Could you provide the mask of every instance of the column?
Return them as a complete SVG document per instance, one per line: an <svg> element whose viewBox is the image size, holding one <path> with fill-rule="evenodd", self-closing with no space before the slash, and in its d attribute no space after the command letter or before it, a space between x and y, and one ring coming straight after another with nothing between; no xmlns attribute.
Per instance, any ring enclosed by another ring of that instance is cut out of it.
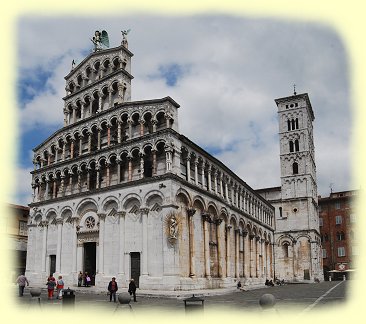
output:
<svg viewBox="0 0 366 324"><path fill-rule="evenodd" d="M143 136L144 134L144 125L145 121L142 119L139 120L140 128L140 136Z"/></svg>
<svg viewBox="0 0 366 324"><path fill-rule="evenodd" d="M171 117L167 114L165 115L166 121L166 127L169 128L171 127L170 122Z"/></svg>
<svg viewBox="0 0 366 324"><path fill-rule="evenodd" d="M118 273L121 275L124 275L124 262L125 242L125 216L126 212L124 211L119 211L118 213L117 211L117 216L119 216L119 269Z"/></svg>
<svg viewBox="0 0 366 324"><path fill-rule="evenodd" d="M112 87L109 87L108 90L108 101L109 107L112 107L112 91L113 91Z"/></svg>
<svg viewBox="0 0 366 324"><path fill-rule="evenodd" d="M120 183L121 179L121 162L122 162L118 157L116 161L117 165L117 183Z"/></svg>
<svg viewBox="0 0 366 324"><path fill-rule="evenodd" d="M79 139L79 156L83 155L82 154L83 149L82 146L82 142L83 136L84 135L80 134Z"/></svg>
<svg viewBox="0 0 366 324"><path fill-rule="evenodd" d="M100 180L99 166L96 166L95 171L96 169L96 189L99 189L100 185L100 183L99 178Z"/></svg>
<svg viewBox="0 0 366 324"><path fill-rule="evenodd" d="M73 116L72 114L73 122L74 124L76 121L76 107L73 107L72 110Z"/></svg>
<svg viewBox="0 0 366 324"><path fill-rule="evenodd" d="M194 177L195 185L199 186L198 185L198 163L199 163L197 159L197 158L196 156L194 163Z"/></svg>
<svg viewBox="0 0 366 324"><path fill-rule="evenodd" d="M109 125L107 125L107 145L109 148L110 144L110 136L111 138L110 134L110 130L111 126Z"/></svg>
<svg viewBox="0 0 366 324"><path fill-rule="evenodd" d="M144 156L141 152L140 155L140 179L144 178Z"/></svg>
<svg viewBox="0 0 366 324"><path fill-rule="evenodd" d="M86 115L86 103L82 101L81 104L81 118L84 119Z"/></svg>
<svg viewBox="0 0 366 324"><path fill-rule="evenodd" d="M188 182L192 181L190 179L190 156L188 156L186 162L187 176L187 180Z"/></svg>
<svg viewBox="0 0 366 324"><path fill-rule="evenodd" d="M110 163L106 163L106 187L110 186Z"/></svg>
<svg viewBox="0 0 366 324"><path fill-rule="evenodd" d="M92 137L92 132L88 132L88 153L91 153L91 149Z"/></svg>
<svg viewBox="0 0 366 324"><path fill-rule="evenodd" d="M128 157L128 181L132 181L132 157Z"/></svg>
<svg viewBox="0 0 366 324"><path fill-rule="evenodd" d="M56 220L57 232L57 238L56 257L56 273L60 273L61 271L61 255L62 237L62 231L63 221L61 218L57 218Z"/></svg>
<svg viewBox="0 0 366 324"><path fill-rule="evenodd" d="M217 178L218 174L217 170L215 170L214 173L214 189L216 196L218 193Z"/></svg>
<svg viewBox="0 0 366 324"><path fill-rule="evenodd" d="M71 171L69 174L69 182L70 196L73 192L72 187L72 178L73 174Z"/></svg>
<svg viewBox="0 0 366 324"><path fill-rule="evenodd" d="M221 226L222 220L221 218L220 218L216 220L216 226L217 240L217 244L218 262L218 274L219 278L222 278L223 276L223 262L222 257L224 254L222 250L223 246L222 241L222 230L223 226Z"/></svg>
<svg viewBox="0 0 366 324"><path fill-rule="evenodd" d="M63 197L64 195L65 189L64 191L65 184L64 186L64 181L65 177L62 173L60 177L61 179L60 192L60 196Z"/></svg>
<svg viewBox="0 0 366 324"><path fill-rule="evenodd" d="M228 178L225 182L225 194L227 202L231 201L230 200L229 198L228 185Z"/></svg>
<svg viewBox="0 0 366 324"><path fill-rule="evenodd" d="M73 159L74 155L74 139L71 139L70 148L70 159Z"/></svg>
<svg viewBox="0 0 366 324"><path fill-rule="evenodd" d="M230 277L230 233L231 225L227 225L226 228L226 277Z"/></svg>
<svg viewBox="0 0 366 324"><path fill-rule="evenodd" d="M98 128L97 133L97 149L100 150L101 146L101 129Z"/></svg>
<svg viewBox="0 0 366 324"><path fill-rule="evenodd" d="M102 95L100 93L98 103L98 112L102 111L103 109L102 99Z"/></svg>
<svg viewBox="0 0 366 324"><path fill-rule="evenodd" d="M219 179L220 184L220 188L221 196L224 197L223 182L223 175L221 175Z"/></svg>
<svg viewBox="0 0 366 324"><path fill-rule="evenodd" d="M210 272L210 264L209 237L208 224L210 221L211 220L209 215L207 214L203 214L202 217L203 222L204 238L204 254L205 274L206 278L210 278L211 277Z"/></svg>
<svg viewBox="0 0 366 324"><path fill-rule="evenodd" d="M89 112L89 116L92 116L92 105L93 101L91 97L90 99Z"/></svg>
<svg viewBox="0 0 366 324"><path fill-rule="evenodd" d="M265 240L263 239L261 239L261 254L262 258L261 271L261 277L264 278L266 269L265 250Z"/></svg>
<svg viewBox="0 0 366 324"><path fill-rule="evenodd" d="M132 125L133 121L130 119L127 120L129 132L128 137L129 135L129 139L132 139L133 136L132 131Z"/></svg>
<svg viewBox="0 0 366 324"><path fill-rule="evenodd" d="M47 241L48 225L48 221L42 221L40 224L43 230L42 245L42 272L46 272L46 264L47 254L46 256L47 250Z"/></svg>
<svg viewBox="0 0 366 324"><path fill-rule="evenodd" d="M187 211L188 220L189 242L189 269L189 276L191 277L195 277L195 253L194 244L194 230L193 217L196 211L194 208L188 208Z"/></svg>
<svg viewBox="0 0 366 324"><path fill-rule="evenodd" d="M32 185L33 192L32 197L32 202L35 202L36 200L36 187L37 187L33 182Z"/></svg>
<svg viewBox="0 0 366 324"><path fill-rule="evenodd" d="M148 275L148 233L147 228L148 218L147 220L149 209L147 208L142 208L140 209L142 220L142 271L141 275L146 276Z"/></svg>
<svg viewBox="0 0 366 324"><path fill-rule="evenodd" d="M47 200L49 197L49 181L51 180L47 179L46 180L46 187L44 195L44 199Z"/></svg>
<svg viewBox="0 0 366 324"><path fill-rule="evenodd" d="M153 176L157 175L157 166L156 151L154 148L152 151L153 167L152 171L153 175Z"/></svg>
<svg viewBox="0 0 366 324"><path fill-rule="evenodd" d="M90 172L91 170L88 166L87 171L87 190L90 190Z"/></svg>
<svg viewBox="0 0 366 324"><path fill-rule="evenodd" d="M121 123L119 120L117 123L117 143L120 144L121 142Z"/></svg>
<svg viewBox="0 0 366 324"><path fill-rule="evenodd" d="M78 217L72 217L71 220L71 222L73 226L73 238L72 255L72 271L73 273L77 273L77 227Z"/></svg>
<svg viewBox="0 0 366 324"><path fill-rule="evenodd" d="M201 169L201 185L203 189L205 186L205 164L206 163L202 162Z"/></svg>
<svg viewBox="0 0 366 324"><path fill-rule="evenodd" d="M260 237L258 236L256 236L256 242L255 240L256 248L256 268L255 266L256 270L256 277L258 278L260 277L259 272L259 245Z"/></svg>
<svg viewBox="0 0 366 324"><path fill-rule="evenodd" d="M151 120L152 124L152 129L153 133L156 132L157 128L157 120L155 119L153 119Z"/></svg>
<svg viewBox="0 0 366 324"><path fill-rule="evenodd" d="M256 237L252 234L251 233L249 237L250 239L250 277L253 278L255 273L254 272L254 237Z"/></svg>
<svg viewBox="0 0 366 324"><path fill-rule="evenodd" d="M239 264L239 245L240 233L240 229L236 229L235 232L235 277L238 278L240 277Z"/></svg>
<svg viewBox="0 0 366 324"><path fill-rule="evenodd" d="M64 140L63 144L62 155L62 161L65 161L66 157L66 143Z"/></svg>
<svg viewBox="0 0 366 324"><path fill-rule="evenodd" d="M104 273L104 238L105 220L106 214L102 213L98 213L99 221L99 265L99 270L98 272L102 274Z"/></svg>
<svg viewBox="0 0 366 324"><path fill-rule="evenodd" d="M248 277L247 266L248 259L247 256L247 248L248 250L247 243L248 231L244 230L243 231L243 277L246 278Z"/></svg>
<svg viewBox="0 0 366 324"><path fill-rule="evenodd" d="M208 191L211 192L212 190L211 175L211 165L208 165L208 171L207 169L208 175Z"/></svg>

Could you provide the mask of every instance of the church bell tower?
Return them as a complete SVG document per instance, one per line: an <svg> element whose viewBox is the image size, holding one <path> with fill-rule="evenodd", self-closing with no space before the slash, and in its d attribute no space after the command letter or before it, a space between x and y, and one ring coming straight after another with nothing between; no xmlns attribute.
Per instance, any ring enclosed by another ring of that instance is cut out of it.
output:
<svg viewBox="0 0 366 324"><path fill-rule="evenodd" d="M279 261L277 275L285 279L299 281L322 277L321 243L319 233L319 228L316 171L313 135L313 127L314 115L308 94L297 94L295 91L293 96L275 99L278 108L279 122L280 155L281 175L281 204L279 208L280 216L276 222L276 239L277 243L276 250Z"/></svg>

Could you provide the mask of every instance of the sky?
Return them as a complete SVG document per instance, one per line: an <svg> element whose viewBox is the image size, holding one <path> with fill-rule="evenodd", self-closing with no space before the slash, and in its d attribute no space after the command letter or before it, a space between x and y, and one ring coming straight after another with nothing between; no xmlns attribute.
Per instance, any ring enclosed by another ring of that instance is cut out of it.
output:
<svg viewBox="0 0 366 324"><path fill-rule="evenodd" d="M31 202L31 175L33 154L32 149L63 126L63 97L66 93L64 76L70 71L72 59L79 63L93 50L91 39L95 30L107 30L111 47L119 46L122 38L121 30L132 29L128 35L129 50L135 54L132 58L132 100L156 99L171 96L179 105L179 131L220 160L254 189L280 186L280 166L277 109L274 99L292 95L296 84L296 93L308 93L315 114L314 129L315 154L319 195L328 196L331 190L336 191L359 189L356 181L352 182L352 138L353 120L350 97L350 70L348 52L341 38L334 29L323 24L306 21L217 14L175 16L137 14L126 16L73 17L20 16L17 22L17 41L16 45L17 69L16 89L18 110L18 150L16 171L18 187L10 202L25 205Z"/></svg>

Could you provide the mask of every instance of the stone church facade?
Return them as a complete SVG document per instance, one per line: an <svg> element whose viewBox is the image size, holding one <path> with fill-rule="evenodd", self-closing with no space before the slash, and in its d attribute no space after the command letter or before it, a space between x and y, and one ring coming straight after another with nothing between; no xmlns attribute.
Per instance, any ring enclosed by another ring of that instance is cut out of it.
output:
<svg viewBox="0 0 366 324"><path fill-rule="evenodd" d="M26 274L33 284L42 284L49 274L62 275L69 286L76 284L79 270L92 275L92 284L105 289L111 277L115 276L121 287L126 287L132 277L141 289L184 290L235 286L238 280L247 285L263 284L265 278L273 278L279 265L273 248L286 242L294 243L284 233L295 223L289 222L281 227L281 232L275 232L277 205L263 193L253 189L222 163L179 132L178 105L171 97L141 101L131 101L131 54L124 34L121 45L114 48L96 48L66 76L66 95L64 99L64 127L57 131L34 149L34 170L32 174L33 199L28 226L28 246ZM315 173L305 179L306 187L312 185L313 195L304 200L294 199L305 222L307 210L316 198ZM309 243L312 248L318 237L316 229L303 236L313 241ZM310 270L310 278L314 277L314 268L305 265ZM303 239L296 235L297 242L302 246ZM282 184L284 191L287 181L283 175ZM309 255L297 253L304 261ZM281 160L286 158L281 150ZM310 226L318 226L315 220Z"/></svg>

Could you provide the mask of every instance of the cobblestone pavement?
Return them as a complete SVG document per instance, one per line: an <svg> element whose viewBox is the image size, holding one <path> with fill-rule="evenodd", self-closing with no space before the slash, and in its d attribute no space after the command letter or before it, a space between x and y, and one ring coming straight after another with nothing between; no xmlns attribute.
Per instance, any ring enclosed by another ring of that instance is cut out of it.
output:
<svg viewBox="0 0 366 324"><path fill-rule="evenodd" d="M270 293L276 298L275 310L279 313L292 310L298 313L306 312L327 307L332 307L344 303L347 299L347 291L350 281L333 281L327 282L308 284L291 284L282 286L266 287L245 291L241 291L232 289L209 291L194 291L196 295L204 299L204 310L206 314L212 310L233 310L251 312L259 312L262 310L259 304L260 297L264 294ZM29 289L26 289L24 296L20 297L15 296L15 302L23 307L28 306L29 308L45 310L52 309L73 309L77 310L87 308L89 312L97 310L116 311L120 311L123 309L129 309L127 305L120 305L117 298L117 303L109 302L109 297L106 292L94 291L90 288L75 288L75 302L73 306L68 307L66 300L48 300L46 290L42 291L40 300L31 297L29 293ZM167 313L171 312L185 314L184 300L189 295L186 293L179 294L178 292L155 292L155 295L149 292L137 290L137 302L131 301L130 305L134 313L139 313L139 311L162 311ZM120 292L126 292L124 288Z"/></svg>

